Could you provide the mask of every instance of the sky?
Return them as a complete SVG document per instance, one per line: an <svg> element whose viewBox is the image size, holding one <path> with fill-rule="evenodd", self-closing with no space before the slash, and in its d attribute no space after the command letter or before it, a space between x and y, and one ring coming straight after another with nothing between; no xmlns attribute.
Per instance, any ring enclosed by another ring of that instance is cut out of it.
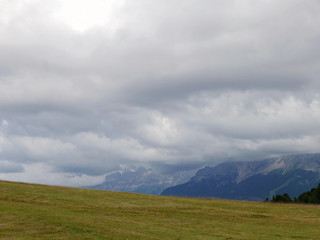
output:
<svg viewBox="0 0 320 240"><path fill-rule="evenodd" d="M225 161L256 160L286 154L315 153L320 151L320 0L155 0L0 0L0 179L57 185L80 186L97 184L103 181L106 173L127 167L138 166L150 167L156 171L164 173L192 169Z"/></svg>

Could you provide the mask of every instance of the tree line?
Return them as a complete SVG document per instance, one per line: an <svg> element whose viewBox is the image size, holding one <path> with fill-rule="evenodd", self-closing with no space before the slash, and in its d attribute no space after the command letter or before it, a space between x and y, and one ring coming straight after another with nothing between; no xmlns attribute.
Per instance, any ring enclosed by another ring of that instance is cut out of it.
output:
<svg viewBox="0 0 320 240"><path fill-rule="evenodd" d="M313 188L309 191L305 192L301 194L297 197L294 197L293 199L286 193L285 193L282 195L275 195L270 201L267 197L265 201L268 202L272 202L291 203L297 203L316 204L320 204L320 182L319 185L315 188Z"/></svg>

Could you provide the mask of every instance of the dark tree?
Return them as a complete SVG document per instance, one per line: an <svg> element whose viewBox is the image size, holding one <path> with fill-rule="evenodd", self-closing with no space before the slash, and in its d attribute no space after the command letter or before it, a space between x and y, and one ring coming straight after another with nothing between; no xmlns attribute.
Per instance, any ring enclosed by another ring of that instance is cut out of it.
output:
<svg viewBox="0 0 320 240"><path fill-rule="evenodd" d="M312 188L310 191L300 194L298 198L296 197L295 196L293 201L287 193L282 194L284 195L279 195L273 196L271 202L293 203L291 202L299 203L316 204L320 204L320 182L317 188ZM268 200L270 199L266 198L265 202L270 201Z"/></svg>
<svg viewBox="0 0 320 240"><path fill-rule="evenodd" d="M296 202L301 203L319 204L320 204L320 183L317 188L312 188L310 191L303 193L298 197Z"/></svg>
<svg viewBox="0 0 320 240"><path fill-rule="evenodd" d="M287 193L286 193L282 195L278 195L274 196L273 197L271 201L272 202L276 202L289 203L293 202L293 201Z"/></svg>

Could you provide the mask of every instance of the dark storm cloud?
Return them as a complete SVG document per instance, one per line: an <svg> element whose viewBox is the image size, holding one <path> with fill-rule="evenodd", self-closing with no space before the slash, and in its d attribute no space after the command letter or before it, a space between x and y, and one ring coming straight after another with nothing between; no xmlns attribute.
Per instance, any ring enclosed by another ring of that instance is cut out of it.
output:
<svg viewBox="0 0 320 240"><path fill-rule="evenodd" d="M84 181L95 183L103 180L103 174L125 165L146 165L165 172L187 169L230 159L254 159L281 154L319 151L320 135L320 97L319 93L320 57L319 44L320 3L315 0L255 1L251 0L241 1L146 1L105 1L109 7L104 10L108 17L103 24L93 22L85 28L80 28L66 16L57 14L65 4L79 4L68 13L76 19L79 8L103 3L99 1L56 1L22 0L16 1L0 0L0 158L1 178L69 185L86 185Z"/></svg>

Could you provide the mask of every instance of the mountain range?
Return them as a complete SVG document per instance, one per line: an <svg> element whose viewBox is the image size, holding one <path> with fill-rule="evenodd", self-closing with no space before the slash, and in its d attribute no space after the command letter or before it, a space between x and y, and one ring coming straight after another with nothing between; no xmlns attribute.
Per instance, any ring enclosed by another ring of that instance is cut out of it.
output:
<svg viewBox="0 0 320 240"><path fill-rule="evenodd" d="M98 185L87 187L92 189L109 190L113 191L130 192L158 195L165 189L171 186L187 182L196 172L196 170L182 171L171 174L162 174L154 172L151 168L146 168L142 167L136 168L133 167L129 168L125 168L119 171L112 172L106 175L104 182Z"/></svg>
<svg viewBox="0 0 320 240"><path fill-rule="evenodd" d="M296 155L284 156L257 161L239 162L225 162L213 167L205 167L197 171L195 175L188 182L170 187L162 191L161 195L175 196L206 197L243 200L248 200L257 201L264 200L278 194L288 193L292 197L296 196L317 186L320 181L320 154L304 154L302 155Z"/></svg>

